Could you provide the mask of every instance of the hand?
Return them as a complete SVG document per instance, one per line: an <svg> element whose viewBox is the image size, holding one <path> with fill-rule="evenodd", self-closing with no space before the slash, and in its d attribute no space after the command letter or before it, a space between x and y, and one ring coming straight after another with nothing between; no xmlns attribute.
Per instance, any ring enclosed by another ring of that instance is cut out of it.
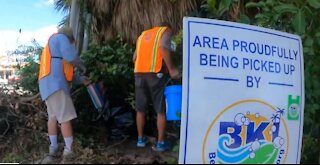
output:
<svg viewBox="0 0 320 165"><path fill-rule="evenodd" d="M170 72L170 76L171 78L176 80L180 80L182 76L180 72L178 70L174 69L174 70Z"/></svg>
<svg viewBox="0 0 320 165"><path fill-rule="evenodd" d="M86 80L82 83L86 86L87 86L92 83L91 82L90 80Z"/></svg>
<svg viewBox="0 0 320 165"><path fill-rule="evenodd" d="M84 85L87 86L90 84L91 84L91 80L87 77L86 76L82 76L81 78Z"/></svg>
<svg viewBox="0 0 320 165"><path fill-rule="evenodd" d="M85 75L86 73L86 67L83 65L78 65L77 68L80 69L81 73L81 75Z"/></svg>

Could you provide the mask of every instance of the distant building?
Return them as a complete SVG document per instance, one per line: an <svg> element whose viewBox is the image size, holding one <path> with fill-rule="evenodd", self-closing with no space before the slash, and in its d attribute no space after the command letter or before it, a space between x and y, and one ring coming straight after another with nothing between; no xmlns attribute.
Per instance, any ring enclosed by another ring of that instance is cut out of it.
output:
<svg viewBox="0 0 320 165"><path fill-rule="evenodd" d="M16 60L16 59L6 55L0 55L0 78L6 80L16 76L17 71L17 67L18 63Z"/></svg>

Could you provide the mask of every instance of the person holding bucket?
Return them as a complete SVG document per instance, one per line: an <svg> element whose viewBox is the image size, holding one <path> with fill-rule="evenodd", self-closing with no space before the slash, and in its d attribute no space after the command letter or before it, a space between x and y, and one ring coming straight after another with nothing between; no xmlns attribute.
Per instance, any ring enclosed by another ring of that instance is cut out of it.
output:
<svg viewBox="0 0 320 165"><path fill-rule="evenodd" d="M166 118L166 108L164 94L164 90L169 76L174 79L181 79L181 73L176 68L171 60L170 51L171 38L172 34L171 27L167 22L164 22L159 25L144 31L142 33L138 38L136 44L136 49L133 57L135 78L135 92L136 110L137 114L136 117L138 136L137 147L145 147L149 140L144 135L145 117L149 103L152 103L157 115L157 123L158 137L157 142L153 149L160 152L167 150L168 146L165 140Z"/></svg>

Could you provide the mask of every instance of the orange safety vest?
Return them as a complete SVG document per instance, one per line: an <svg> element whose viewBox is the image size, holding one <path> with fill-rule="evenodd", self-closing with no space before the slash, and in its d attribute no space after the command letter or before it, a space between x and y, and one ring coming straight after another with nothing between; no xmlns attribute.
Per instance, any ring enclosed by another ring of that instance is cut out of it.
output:
<svg viewBox="0 0 320 165"><path fill-rule="evenodd" d="M162 67L162 56L161 52L159 48L161 43L161 39L164 33L168 28L166 27L156 27L149 30L144 31L139 37L137 40L136 53L135 69L134 70L135 73L144 73L151 72L156 73L160 72L160 71Z"/></svg>
<svg viewBox="0 0 320 165"><path fill-rule="evenodd" d="M49 44L47 44L44 48L41 55L40 64L40 68L38 80L40 80L45 77L49 75L50 74L51 66L51 58L52 58L49 47ZM74 66L66 61L64 60L62 60L63 64L63 69L65 77L67 81L72 81L73 76Z"/></svg>

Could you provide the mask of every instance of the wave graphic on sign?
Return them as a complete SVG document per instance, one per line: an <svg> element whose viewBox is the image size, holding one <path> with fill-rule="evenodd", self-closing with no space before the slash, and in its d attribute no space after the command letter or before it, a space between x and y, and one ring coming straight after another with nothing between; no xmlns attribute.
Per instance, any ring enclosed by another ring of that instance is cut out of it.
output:
<svg viewBox="0 0 320 165"><path fill-rule="evenodd" d="M273 143L267 142L265 140L257 141L235 149L231 149L227 146L230 141L231 143L232 139L229 135L224 135L219 137L219 145L217 155L219 159L219 164L250 164L255 163L260 164L258 163L269 164L274 163L276 159L279 150L274 148Z"/></svg>

